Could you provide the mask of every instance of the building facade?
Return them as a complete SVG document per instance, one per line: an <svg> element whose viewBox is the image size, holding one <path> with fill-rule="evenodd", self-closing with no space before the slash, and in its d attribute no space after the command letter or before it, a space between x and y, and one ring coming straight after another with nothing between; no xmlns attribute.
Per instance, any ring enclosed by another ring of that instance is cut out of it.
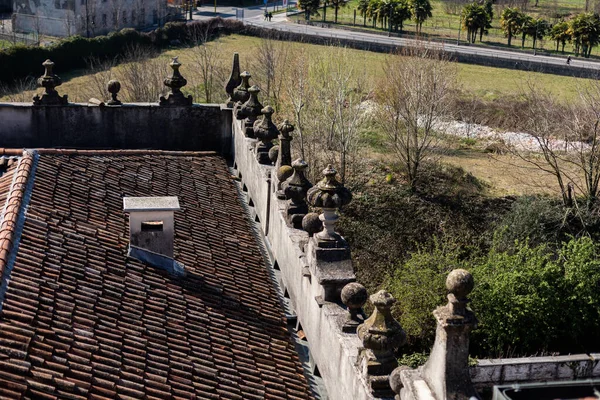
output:
<svg viewBox="0 0 600 400"><path fill-rule="evenodd" d="M76 35L90 37L104 34L125 28L142 28L161 25L165 22L167 11L167 0L15 0L13 6L13 24L15 31L61 37Z"/></svg>

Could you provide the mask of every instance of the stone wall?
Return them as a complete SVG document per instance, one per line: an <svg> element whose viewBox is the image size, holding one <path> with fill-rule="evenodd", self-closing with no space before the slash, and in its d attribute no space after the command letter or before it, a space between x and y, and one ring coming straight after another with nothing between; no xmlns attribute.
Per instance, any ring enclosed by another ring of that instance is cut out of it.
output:
<svg viewBox="0 0 600 400"><path fill-rule="evenodd" d="M24 103L0 103L0 147L11 148L33 148L54 147L87 149L139 149L192 150L196 151L213 150L225 154L229 153L231 133L231 112L222 110L221 105L201 105L197 104L187 107L162 107L154 103L139 103L110 107L90 106L86 104L72 104L61 106L35 106Z"/></svg>
<svg viewBox="0 0 600 400"><path fill-rule="evenodd" d="M358 366L359 351L363 345L355 333L350 334L342 332L342 326L346 318L347 312L340 304L316 301L323 288L311 274L305 248L308 241L308 234L302 230L295 229L288 224L284 216L286 203L276 197L277 179L274 175L274 167L259 164L254 149L258 140L246 138L242 132L240 122L236 120L233 124L233 152L235 165L248 196L259 219L273 258L280 269L284 288L289 295L291 305L306 336L313 363L317 366L325 384L329 398L333 400L365 400L374 398L362 376Z"/></svg>
<svg viewBox="0 0 600 400"><path fill-rule="evenodd" d="M479 360L477 367L471 367L471 379L475 386L481 388L510 383L523 383L600 378L600 354L577 354L579 355L533 357Z"/></svg>

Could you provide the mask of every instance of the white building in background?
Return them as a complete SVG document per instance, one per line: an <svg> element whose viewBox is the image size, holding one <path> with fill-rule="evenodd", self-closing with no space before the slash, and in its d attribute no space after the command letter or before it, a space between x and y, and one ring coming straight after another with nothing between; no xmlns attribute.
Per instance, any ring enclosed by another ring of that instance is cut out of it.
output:
<svg viewBox="0 0 600 400"><path fill-rule="evenodd" d="M133 28L142 28L164 24L167 12L167 0L14 0L13 9L13 26L15 31L62 37L74 35L88 36L90 37L107 33L128 27Z"/></svg>

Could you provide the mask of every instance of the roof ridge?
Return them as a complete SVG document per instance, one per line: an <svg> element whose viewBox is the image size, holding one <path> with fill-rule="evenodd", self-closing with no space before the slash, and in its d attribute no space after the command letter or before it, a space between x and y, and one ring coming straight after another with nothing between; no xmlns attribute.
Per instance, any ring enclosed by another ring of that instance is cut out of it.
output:
<svg viewBox="0 0 600 400"><path fill-rule="evenodd" d="M9 253L13 246L13 242L15 231L22 206L24 196L28 181L32 168L34 160L34 154L30 151L21 151L22 156L17 167L14 172L13 179L5 204L2 211L2 216L0 224L0 277L4 275L5 268L8 262Z"/></svg>
<svg viewBox="0 0 600 400"><path fill-rule="evenodd" d="M48 148L38 148L34 150L41 155L155 155L178 156L203 156L220 155L214 151L188 151L166 150L136 149L100 150L102 149L70 149ZM21 156L28 150L5 148L0 148L0 156L6 155L11 156L16 155Z"/></svg>

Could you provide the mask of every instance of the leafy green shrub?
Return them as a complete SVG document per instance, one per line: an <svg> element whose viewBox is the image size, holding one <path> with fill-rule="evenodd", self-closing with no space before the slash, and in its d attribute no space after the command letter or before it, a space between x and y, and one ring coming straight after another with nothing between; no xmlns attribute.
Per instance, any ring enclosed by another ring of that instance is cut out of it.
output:
<svg viewBox="0 0 600 400"><path fill-rule="evenodd" d="M495 235L497 248L509 248L513 246L515 241L524 242L526 239L530 245L535 246L542 243L558 243L564 236L564 232L567 227L567 220L568 212L562 204L557 199L553 199L549 197L535 196L521 196L513 204L510 210L498 223Z"/></svg>
<svg viewBox="0 0 600 400"><path fill-rule="evenodd" d="M514 250L501 252L494 249L471 269L477 285L472 293L473 307L480 321L479 329L474 331L472 343L476 353L490 355L533 354L541 352L587 352L600 350L598 339L600 335L600 261L598 255L598 246L588 237L572 238L554 253L545 243L534 248L527 243L516 243Z"/></svg>
<svg viewBox="0 0 600 400"><path fill-rule="evenodd" d="M425 364L430 354L426 352L416 352L412 353L403 354L398 360L398 364L402 366L407 366L410 368L414 369Z"/></svg>
<svg viewBox="0 0 600 400"><path fill-rule="evenodd" d="M487 197L481 195L485 188L471 175L458 168L447 166L428 166L424 171L421 190L416 193L411 193L399 178L390 183L385 181L390 172L394 178L401 175L392 167L377 165L366 173L365 185L350 184L353 194L353 201L344 208L338 228L350 243L358 279L370 290L374 290L382 285L385 278L393 274L397 265L402 264L409 254L418 250L423 251L434 246L434 237L444 238L444 241L463 248L463 253L478 252L485 243L483 234L507 208L507 200Z"/></svg>
<svg viewBox="0 0 600 400"><path fill-rule="evenodd" d="M460 259L460 253L456 247L448 244L442 244L436 241L433 250L418 249L403 265L398 267L387 283L387 288L397 300L395 312L408 337L407 350L411 351L428 350L433 343L436 324L431 312L437 307L446 303L445 279L447 275L451 270L464 267L464 263Z"/></svg>
<svg viewBox="0 0 600 400"><path fill-rule="evenodd" d="M475 283L471 305L479 321L479 326L471 335L471 354L483 357L519 356L552 352L566 353L581 352L596 352L600 350L600 266L599 245L587 236L566 241L557 251L546 244L532 246L527 242L517 242L509 249L491 248L487 254L464 258L465 253L455 246L438 242L434 248L429 250L421 249L412 254L408 260L398 266L385 286L398 300L393 313L408 334L408 345L401 350L407 354L430 350L435 336L435 322L431 314L436 307L446 304L445 280L449 271L456 268L466 268L474 275Z"/></svg>
<svg viewBox="0 0 600 400"><path fill-rule="evenodd" d="M512 251L500 252L493 248L479 263L472 266L471 271L477 284L471 296L473 301L472 306L479 320L479 327L473 334L472 346L476 353L490 354L496 356L509 356L514 353L523 354L548 349L553 340L558 337L560 328L563 324L563 317L560 305L560 291L561 271L560 266L553 262L547 246L530 247L527 243L517 243Z"/></svg>

